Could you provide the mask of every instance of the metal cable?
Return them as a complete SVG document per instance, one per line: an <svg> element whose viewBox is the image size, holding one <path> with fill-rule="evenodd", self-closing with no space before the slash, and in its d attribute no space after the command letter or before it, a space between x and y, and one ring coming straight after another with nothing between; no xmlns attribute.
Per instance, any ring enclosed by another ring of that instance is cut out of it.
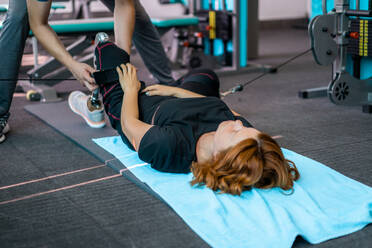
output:
<svg viewBox="0 0 372 248"><path fill-rule="evenodd" d="M228 95L236 92L241 91L245 88L244 87L252 83L268 74L272 72L272 69L271 71L265 72L259 75L246 83L240 84L234 87L227 91L223 92L220 93L221 96L224 97ZM300 53L295 56L292 57L284 62L273 68L274 71L279 69L292 61L306 54L313 49L310 48L305 51Z"/></svg>

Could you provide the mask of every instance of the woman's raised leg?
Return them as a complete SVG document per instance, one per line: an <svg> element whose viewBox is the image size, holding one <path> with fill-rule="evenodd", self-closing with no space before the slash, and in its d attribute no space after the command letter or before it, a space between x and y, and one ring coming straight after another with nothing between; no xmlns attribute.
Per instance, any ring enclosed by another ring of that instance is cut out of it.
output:
<svg viewBox="0 0 372 248"><path fill-rule="evenodd" d="M131 144L123 133L120 120L121 116L121 109L123 97L124 93L118 80L113 82L105 83L100 84L100 93L101 93L105 111L109 119L111 126L116 129L122 138L123 142L127 144L131 148L133 148ZM95 49L95 65L98 70L107 70L114 69L121 64L125 64L130 62L130 57L128 53L111 42L98 43Z"/></svg>

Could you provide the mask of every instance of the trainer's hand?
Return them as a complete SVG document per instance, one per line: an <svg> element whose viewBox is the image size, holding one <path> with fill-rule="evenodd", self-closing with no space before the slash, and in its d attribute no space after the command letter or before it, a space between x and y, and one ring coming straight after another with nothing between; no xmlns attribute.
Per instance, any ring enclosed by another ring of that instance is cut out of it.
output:
<svg viewBox="0 0 372 248"><path fill-rule="evenodd" d="M95 82L93 77L91 76L95 70L95 69L90 66L89 65L84 63L77 62L72 65L71 65L70 69L73 75L81 84L85 86L91 91L95 90L98 86Z"/></svg>
<svg viewBox="0 0 372 248"><path fill-rule="evenodd" d="M132 64L128 63L126 65L122 64L116 68L119 77L119 81L122 88L125 93L132 92L136 92L137 94L140 89L141 85L137 77L137 70Z"/></svg>
<svg viewBox="0 0 372 248"><path fill-rule="evenodd" d="M170 86L163 85L157 84L153 84L155 85L151 85L142 90L147 96L152 96L156 95L163 96L174 96L177 89L177 88Z"/></svg>

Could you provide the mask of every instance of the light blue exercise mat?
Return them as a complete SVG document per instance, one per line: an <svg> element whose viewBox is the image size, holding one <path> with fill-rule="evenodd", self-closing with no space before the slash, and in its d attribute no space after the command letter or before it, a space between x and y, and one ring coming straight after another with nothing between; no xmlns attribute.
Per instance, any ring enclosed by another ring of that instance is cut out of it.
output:
<svg viewBox="0 0 372 248"><path fill-rule="evenodd" d="M285 157L296 163L302 177L295 183L295 191L291 195L277 188L268 190L253 189L245 192L240 196L234 196L216 193L205 187L191 187L189 183L192 178L192 174L174 174L158 172L142 162L138 157L136 153L128 149L122 142L119 136L95 139L94 142L118 158L123 164L123 169L128 168L141 181L145 183L176 211L181 218L202 238L213 247L251 247L255 248L264 247L291 247L297 235L301 235L304 239L313 244L354 232L361 229L372 221L372 188L351 179L315 161L291 151L283 149Z"/></svg>

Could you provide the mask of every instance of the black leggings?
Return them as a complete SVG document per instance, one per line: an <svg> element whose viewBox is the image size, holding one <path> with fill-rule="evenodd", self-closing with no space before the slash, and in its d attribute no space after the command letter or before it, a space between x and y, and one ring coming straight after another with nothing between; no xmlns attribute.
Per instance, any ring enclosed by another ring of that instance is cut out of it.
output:
<svg viewBox="0 0 372 248"><path fill-rule="evenodd" d="M178 87L189 90L193 92L207 96L219 97L219 87L220 85L218 77L212 70L206 69L197 69L188 73L173 83L169 84L171 86ZM119 82L114 82L100 85L100 92L103 97L103 103L111 124L113 128L117 130L126 144L133 149L131 144L124 135L122 131L120 120L122 101L124 92L123 92ZM98 45L95 50L95 65L98 70L105 70L115 68L121 64L125 64L130 62L130 56L123 50L115 45L114 43L106 42ZM147 96L144 94L140 94L139 99L139 106L140 120L150 124L150 121L155 110L160 103L171 97L157 96ZM145 88L145 83L141 81L141 90Z"/></svg>

